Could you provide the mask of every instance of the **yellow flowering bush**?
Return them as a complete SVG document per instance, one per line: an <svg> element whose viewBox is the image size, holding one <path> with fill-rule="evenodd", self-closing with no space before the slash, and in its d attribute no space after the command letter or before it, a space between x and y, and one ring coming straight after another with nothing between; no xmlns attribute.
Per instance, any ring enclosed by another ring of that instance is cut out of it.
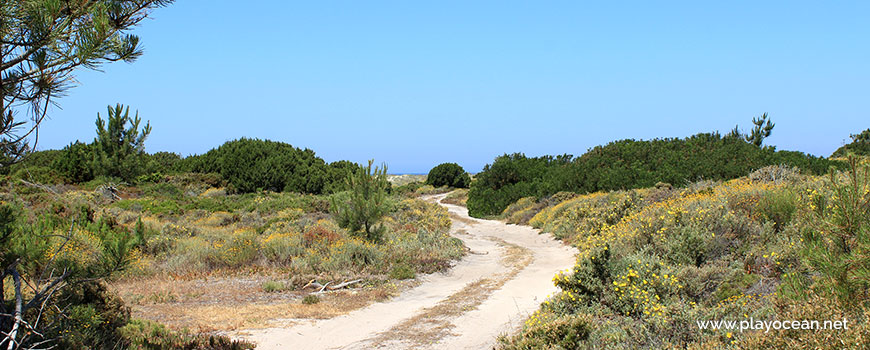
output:
<svg viewBox="0 0 870 350"><path fill-rule="evenodd" d="M870 201L870 175L833 175L828 178L802 175L791 169L769 168L747 177L721 182L705 181L676 189L667 187L586 194L547 204L528 223L571 244L579 251L576 266L553 277L553 283L562 290L550 298L526 322L521 333L500 339L505 349L560 348L560 336L573 337L572 331L549 325L578 317L587 321L588 333L574 348L713 348L745 345L757 348L772 344L788 347L801 344L788 339L803 339L812 344L821 344L819 340L806 340L810 332L790 337L698 329L697 320L781 319L796 314L794 305L806 303L807 298L850 296L852 306L869 289L860 266L854 264L861 259L853 253L848 261L854 266L848 273L854 278L839 280L825 264L837 260L837 239L861 236L854 211ZM841 308L827 315L834 318L852 315L857 322L867 311L862 308ZM536 202L534 198L524 198L509 207L516 214ZM853 341L869 330L864 322L844 336ZM860 240L853 239L846 243L858 248Z"/></svg>

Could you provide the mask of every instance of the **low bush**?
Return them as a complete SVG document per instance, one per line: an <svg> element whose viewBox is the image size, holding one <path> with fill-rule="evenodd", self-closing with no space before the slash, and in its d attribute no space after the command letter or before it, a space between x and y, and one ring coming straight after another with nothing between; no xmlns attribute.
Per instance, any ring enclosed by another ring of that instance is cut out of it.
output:
<svg viewBox="0 0 870 350"><path fill-rule="evenodd" d="M857 134L850 135L852 142L837 149L830 157L845 157L850 153L857 156L870 156L870 128L869 128Z"/></svg>
<svg viewBox="0 0 870 350"><path fill-rule="evenodd" d="M435 187L467 188L471 182L471 178L462 167L455 163L443 163L431 169L427 176L426 183Z"/></svg>
<svg viewBox="0 0 870 350"><path fill-rule="evenodd" d="M320 302L320 298L316 295L310 294L305 296L302 300L302 304L309 305L311 305L316 304Z"/></svg>
<svg viewBox="0 0 870 350"><path fill-rule="evenodd" d="M186 157L178 167L184 170L200 173L217 173L230 183L235 191L246 193L264 190L279 192L283 191L318 194L341 190L345 188L343 183L348 174L358 171L358 166L348 162L337 162L328 165L311 150L307 149L303 150L285 143L265 140L243 138L228 142L202 155Z"/></svg>
<svg viewBox="0 0 870 350"><path fill-rule="evenodd" d="M412 279L416 277L416 274L414 270L411 266L404 264L400 264L393 266L389 273L389 277L392 279L402 280L407 279Z"/></svg>
<svg viewBox="0 0 870 350"><path fill-rule="evenodd" d="M268 281L263 283L261 287L264 291L268 293L281 292L291 288L285 283L280 281Z"/></svg>
<svg viewBox="0 0 870 350"><path fill-rule="evenodd" d="M812 156L799 152L777 151L772 147L761 148L747 142L741 138L725 136L715 133L695 135L684 139L655 139L647 141L623 140L592 148L580 157L573 157L569 155L529 158L522 154L502 155L476 175L469 192L468 206L470 215L479 217L499 214L510 204L524 197L544 198L560 191L587 193L651 187L660 182L679 186L699 179L726 180L744 176L755 170L771 165L784 165L788 167L796 167L810 174L823 174L832 166L843 168L843 163Z"/></svg>
<svg viewBox="0 0 870 350"><path fill-rule="evenodd" d="M119 330L127 343L127 349L144 350L163 350L180 349L203 350L242 350L253 349L256 345L245 341L233 340L224 336L191 334L187 332L173 331L160 324L143 320L134 320Z"/></svg>
<svg viewBox="0 0 870 350"><path fill-rule="evenodd" d="M535 348L565 348L564 340L577 339L566 346L573 348L621 349L630 348L831 348L861 344L870 332L867 321L870 286L865 253L870 215L870 167L864 168L851 158L848 172L833 171L826 177L800 175L784 169L770 168L750 176L723 182L700 182L674 189L664 187L584 194L549 203L528 222L575 245L579 251L575 267L553 278L560 291L543 304L516 335L501 338L500 345L504 349ZM820 331L734 332L699 329L696 320L801 319L837 320L845 318L854 323L848 331ZM525 198L507 207L506 214L513 216L544 201ZM579 321L577 328L559 326Z"/></svg>

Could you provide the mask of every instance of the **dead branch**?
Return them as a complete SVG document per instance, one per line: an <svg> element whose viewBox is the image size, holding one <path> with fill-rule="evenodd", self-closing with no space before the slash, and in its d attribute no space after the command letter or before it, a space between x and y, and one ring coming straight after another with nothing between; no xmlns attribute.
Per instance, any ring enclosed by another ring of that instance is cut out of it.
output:
<svg viewBox="0 0 870 350"><path fill-rule="evenodd" d="M21 292L21 279L16 267L19 261L16 261L12 266L7 269L8 273L12 275L13 279L15 295L16 301L15 300L14 322L11 330L5 339L8 343L7 350L13 350L15 347L17 334L19 326L23 322L22 315L23 311L22 310L23 298Z"/></svg>
<svg viewBox="0 0 870 350"><path fill-rule="evenodd" d="M363 279L357 279L355 280L349 281L334 285L330 286L332 283L331 281L324 284L319 283L315 280L312 280L303 287L303 289L310 287L318 288L318 291L311 294L321 294L327 291L332 291L344 288L346 287L363 281Z"/></svg>
<svg viewBox="0 0 870 350"><path fill-rule="evenodd" d="M343 288L353 284L354 284L364 281L361 279L357 279L355 280L354 280L338 284L329 288L331 290L335 290Z"/></svg>

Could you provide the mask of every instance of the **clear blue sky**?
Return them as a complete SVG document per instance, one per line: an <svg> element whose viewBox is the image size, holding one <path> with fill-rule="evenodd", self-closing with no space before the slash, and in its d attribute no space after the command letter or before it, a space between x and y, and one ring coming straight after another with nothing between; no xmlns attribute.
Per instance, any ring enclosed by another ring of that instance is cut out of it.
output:
<svg viewBox="0 0 870 350"><path fill-rule="evenodd" d="M327 161L343 159L361 162L371 158L388 163L392 173L423 172L442 162L455 161L474 173L502 153L523 152L530 155L571 153L579 156L591 147L624 138L680 137L716 130L726 132L738 124L748 130L753 117L767 111L777 125L767 143L786 149L828 156L851 134L870 127L870 2L788 1L583 2L424 1L247 1L182 0L158 11L134 32L141 37L146 53L136 62L104 65L103 72L78 71L79 86L71 90L40 131L40 149L60 148L75 140L92 141L97 111L104 115L107 104L127 103L154 126L146 145L148 152L171 151L185 155L201 153L238 137L267 138L314 150Z"/></svg>

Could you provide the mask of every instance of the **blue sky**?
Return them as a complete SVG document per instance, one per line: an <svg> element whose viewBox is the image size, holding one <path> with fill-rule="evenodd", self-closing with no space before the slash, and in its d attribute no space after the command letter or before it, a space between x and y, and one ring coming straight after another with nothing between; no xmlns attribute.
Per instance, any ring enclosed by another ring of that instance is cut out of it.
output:
<svg viewBox="0 0 870 350"><path fill-rule="evenodd" d="M133 32L142 38L146 54L133 64L117 63L102 66L102 72L78 71L79 85L63 98L40 130L40 149L60 148L75 140L92 141L97 111L104 115L108 104L125 103L153 124L153 131L145 146L149 152L172 151L185 155L201 153L240 136L271 139L314 150L327 161L345 159L361 162L371 158L388 163L391 173L422 173L442 162L456 162L474 173L502 153L581 154L593 146L624 138L680 137L716 130L726 132L737 124L749 130L752 118L767 111L777 126L767 143L785 149L828 156L852 134L869 127L870 87L870 2L768 1L603 2L417 1L374 2L348 1L223 1L183 0L154 12L152 17Z"/></svg>

